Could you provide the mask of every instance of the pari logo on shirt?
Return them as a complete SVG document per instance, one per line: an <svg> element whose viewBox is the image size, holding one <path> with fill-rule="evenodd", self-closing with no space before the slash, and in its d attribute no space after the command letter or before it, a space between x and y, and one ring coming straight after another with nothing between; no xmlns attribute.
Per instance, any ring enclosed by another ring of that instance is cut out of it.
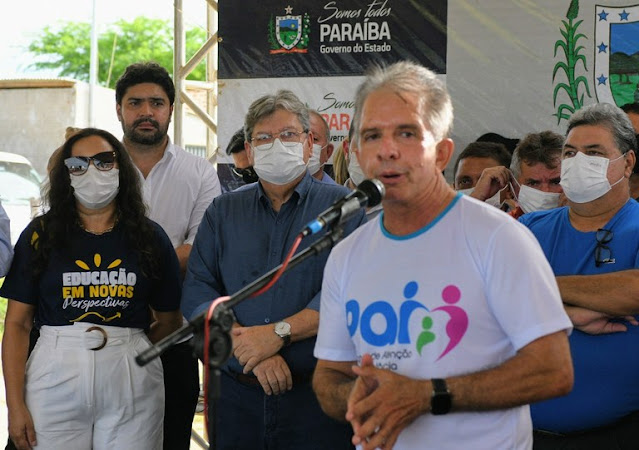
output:
<svg viewBox="0 0 639 450"><path fill-rule="evenodd" d="M84 261L76 259L75 264L84 271L74 271L62 273L62 295L63 301L62 308L76 310L80 316L71 321L79 321L89 315L95 315L107 322L122 316L120 310L127 308L134 293L137 277L136 273L127 271L122 265L122 259L116 259L108 264L106 268L102 268L102 256L96 253L93 258L94 270ZM106 317L95 311L91 310L96 308L113 310L113 315Z"/></svg>
<svg viewBox="0 0 639 450"><path fill-rule="evenodd" d="M403 293L404 300L399 305L397 310L397 303L380 300L370 303L362 312L359 302L355 299L350 300L346 303L347 325L351 337L358 331L367 344L378 347L399 344L414 344L417 352L421 355L424 348L431 343L441 339L446 339L447 343L437 360L442 358L451 351L460 343L468 328L468 316L464 309L456 305L462 296L458 286L448 285L442 290L441 299L442 304L431 309L424 304L414 299L417 295L419 288L418 282L410 281L405 285ZM423 315L419 332L411 331L409 326L411 317L417 310ZM433 324L445 320L445 327L434 327L445 332L437 334L433 331Z"/></svg>

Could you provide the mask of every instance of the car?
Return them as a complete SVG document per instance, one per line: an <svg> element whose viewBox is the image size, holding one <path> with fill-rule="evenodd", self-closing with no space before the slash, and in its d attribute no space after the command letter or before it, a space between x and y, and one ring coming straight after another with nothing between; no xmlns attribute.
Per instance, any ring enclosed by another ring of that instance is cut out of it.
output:
<svg viewBox="0 0 639 450"><path fill-rule="evenodd" d="M29 159L21 155L14 153L0 151L0 172L9 172L14 173L38 185L42 184L42 178L38 172L34 168Z"/></svg>
<svg viewBox="0 0 639 450"><path fill-rule="evenodd" d="M40 185L28 179L14 173L5 171L0 171L0 201L10 220L11 238L12 245L15 245L20 235L24 229L30 222L35 212L39 209L41 196L40 191Z"/></svg>

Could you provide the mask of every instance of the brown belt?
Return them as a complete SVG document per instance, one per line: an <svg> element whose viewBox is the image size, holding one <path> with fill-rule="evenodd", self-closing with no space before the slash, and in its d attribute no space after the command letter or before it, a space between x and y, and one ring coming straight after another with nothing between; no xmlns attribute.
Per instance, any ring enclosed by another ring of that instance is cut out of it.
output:
<svg viewBox="0 0 639 450"><path fill-rule="evenodd" d="M226 371L230 376L238 382L245 385L254 386L262 386L256 376L252 375L248 375L231 371ZM312 373L307 373L305 374L292 374L293 385L301 384L310 383L312 379Z"/></svg>

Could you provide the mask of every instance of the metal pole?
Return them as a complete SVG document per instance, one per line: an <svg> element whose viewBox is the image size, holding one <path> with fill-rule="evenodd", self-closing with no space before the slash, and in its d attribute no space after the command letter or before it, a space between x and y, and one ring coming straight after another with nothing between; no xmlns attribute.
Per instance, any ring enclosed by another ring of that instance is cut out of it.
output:
<svg viewBox="0 0 639 450"><path fill-rule="evenodd" d="M97 28L97 0L93 0L92 20L91 37L90 60L89 98L89 103L88 107L89 111L89 126L94 127L95 125L95 87L97 84L98 62L98 51Z"/></svg>

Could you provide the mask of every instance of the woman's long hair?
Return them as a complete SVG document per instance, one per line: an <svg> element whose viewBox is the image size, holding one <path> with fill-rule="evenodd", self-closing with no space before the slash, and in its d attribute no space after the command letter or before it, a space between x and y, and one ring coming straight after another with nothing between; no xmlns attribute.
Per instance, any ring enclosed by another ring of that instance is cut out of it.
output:
<svg viewBox="0 0 639 450"><path fill-rule="evenodd" d="M150 222L146 217L146 207L143 201L139 178L133 163L121 142L109 132L94 128L85 128L70 137L61 148L59 153L53 161L49 176L49 184L45 188L45 200L48 210L44 215L35 219L38 236L33 263L33 275L37 280L45 270L52 250L64 248L68 246L73 236L78 233L80 220L68 170L64 164L64 160L71 156L71 151L76 142L91 136L98 136L106 140L115 152L119 170L119 191L115 199L118 226L122 227L128 243L137 253L142 271L145 275L153 278L158 276L158 261L156 248L155 233Z"/></svg>

